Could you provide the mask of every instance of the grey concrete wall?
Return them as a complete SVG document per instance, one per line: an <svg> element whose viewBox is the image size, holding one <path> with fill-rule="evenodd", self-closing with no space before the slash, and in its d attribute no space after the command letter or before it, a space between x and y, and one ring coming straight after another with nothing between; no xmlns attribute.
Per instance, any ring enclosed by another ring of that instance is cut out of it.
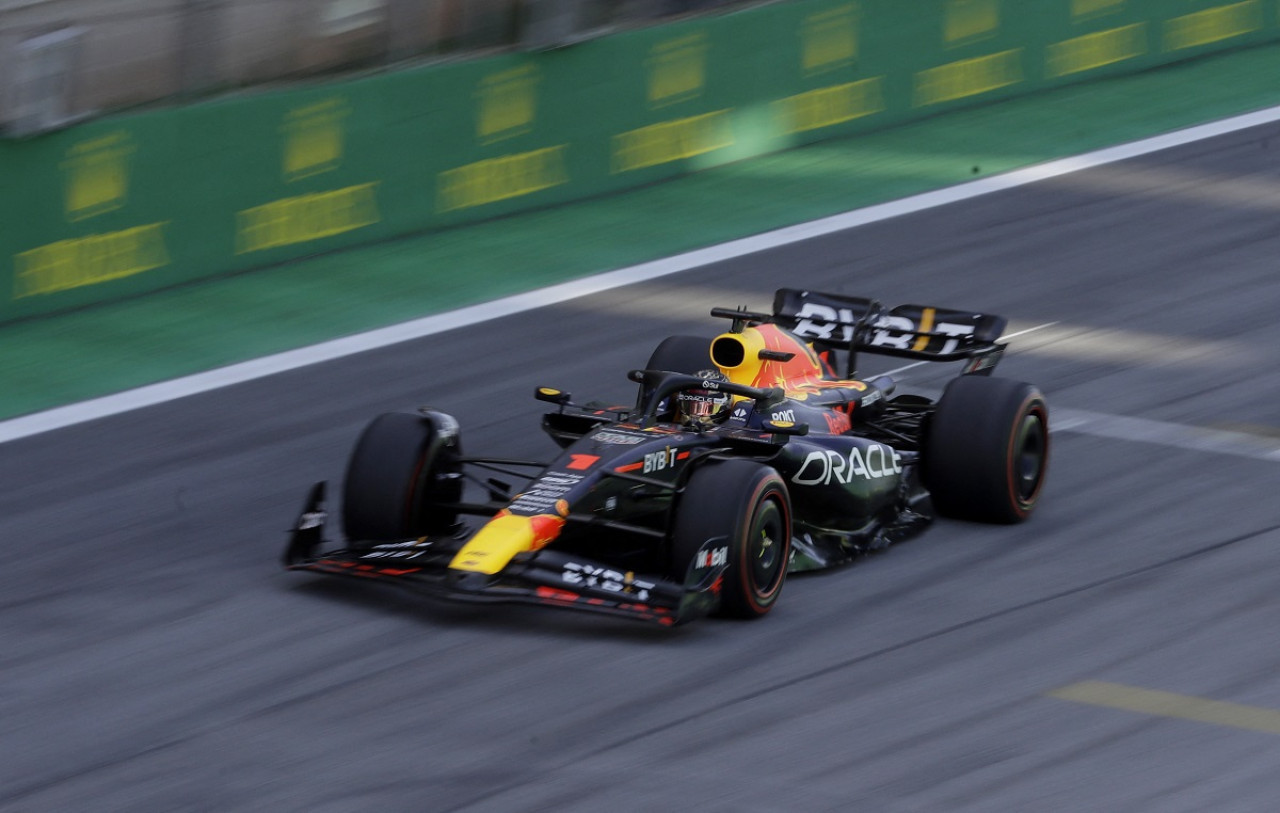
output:
<svg viewBox="0 0 1280 813"><path fill-rule="evenodd" d="M7 122L15 107L14 80L18 75L18 45L31 37L71 25L84 29L72 84L71 109L82 112L114 110L176 97L349 68L375 65L416 56L510 45L517 0L0 0L0 123Z"/></svg>
<svg viewBox="0 0 1280 813"><path fill-rule="evenodd" d="M668 0L0 0L0 137L15 134L15 121L24 110L19 106L22 43L42 34L73 27L81 31L64 107L70 114L85 116L174 99L187 101L208 93L329 72L375 66L420 57L444 57L514 47L539 47L535 22L549 14L572 19L571 26L597 35L624 26L648 24L681 4ZM709 8L748 0L686 0L690 5Z"/></svg>

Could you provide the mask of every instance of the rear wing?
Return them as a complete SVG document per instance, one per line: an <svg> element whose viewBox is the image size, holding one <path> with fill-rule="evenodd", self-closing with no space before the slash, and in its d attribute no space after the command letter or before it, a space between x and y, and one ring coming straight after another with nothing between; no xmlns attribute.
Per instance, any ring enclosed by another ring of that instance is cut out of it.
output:
<svg viewBox="0 0 1280 813"><path fill-rule="evenodd" d="M715 309L712 315L774 323L809 341L819 351L843 350L848 352L846 376L854 377L858 352L940 362L967 361L963 374L987 374L996 366L1006 346L998 341L1008 322L1001 316L912 304L888 308L878 301L866 298L783 288L776 291L772 314L766 315Z"/></svg>

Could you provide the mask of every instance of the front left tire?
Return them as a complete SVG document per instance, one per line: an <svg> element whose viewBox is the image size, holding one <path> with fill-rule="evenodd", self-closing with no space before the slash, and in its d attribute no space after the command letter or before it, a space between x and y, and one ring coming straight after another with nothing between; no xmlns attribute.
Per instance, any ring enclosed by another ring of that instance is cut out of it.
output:
<svg viewBox="0 0 1280 813"><path fill-rule="evenodd" d="M748 460L737 459L705 462L692 473L679 498L671 534L672 575L681 579L693 568L713 565L723 550L725 564L718 615L746 619L760 618L774 608L780 594L791 558L791 505L785 482L771 467Z"/></svg>

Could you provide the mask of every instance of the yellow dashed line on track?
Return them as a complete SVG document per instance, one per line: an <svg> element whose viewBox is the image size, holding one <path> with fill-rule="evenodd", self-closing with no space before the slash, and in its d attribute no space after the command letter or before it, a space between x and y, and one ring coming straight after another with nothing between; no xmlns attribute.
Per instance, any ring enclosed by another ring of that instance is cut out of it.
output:
<svg viewBox="0 0 1280 813"><path fill-rule="evenodd" d="M1097 681L1086 681L1074 684L1046 693L1050 697L1073 702L1111 708L1162 717L1186 720L1280 735L1280 711L1272 709L1211 700L1168 692Z"/></svg>

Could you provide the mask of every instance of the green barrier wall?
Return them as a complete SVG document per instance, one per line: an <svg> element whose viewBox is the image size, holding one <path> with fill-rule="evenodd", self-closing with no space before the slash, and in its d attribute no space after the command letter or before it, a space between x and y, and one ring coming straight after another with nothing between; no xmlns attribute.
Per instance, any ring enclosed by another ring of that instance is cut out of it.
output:
<svg viewBox="0 0 1280 813"><path fill-rule="evenodd" d="M1276 40L1280 31L1280 0L1217 3L1202 0L1009 0L800 0L625 33L546 52L508 55L96 121L31 140L0 142L0 322L57 311L425 229L433 229L640 185L726 162L1069 82L1143 69L1220 50Z"/></svg>

